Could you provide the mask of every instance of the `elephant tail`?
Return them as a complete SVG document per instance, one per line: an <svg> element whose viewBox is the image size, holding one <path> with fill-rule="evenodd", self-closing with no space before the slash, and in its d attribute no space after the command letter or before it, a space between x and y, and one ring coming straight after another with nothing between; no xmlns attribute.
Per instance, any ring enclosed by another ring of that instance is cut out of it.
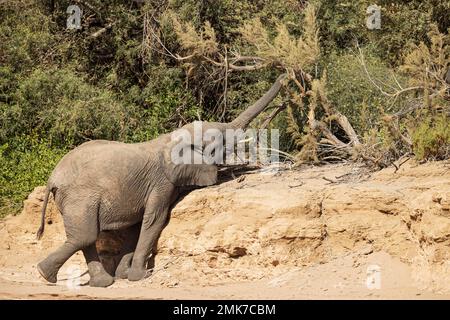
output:
<svg viewBox="0 0 450 320"><path fill-rule="evenodd" d="M39 229L37 232L36 236L38 240L41 239L42 236L44 232L45 224L45 215L50 193L51 192L51 188L47 187L46 189L46 193L44 198L44 202L42 207L41 216L41 224Z"/></svg>

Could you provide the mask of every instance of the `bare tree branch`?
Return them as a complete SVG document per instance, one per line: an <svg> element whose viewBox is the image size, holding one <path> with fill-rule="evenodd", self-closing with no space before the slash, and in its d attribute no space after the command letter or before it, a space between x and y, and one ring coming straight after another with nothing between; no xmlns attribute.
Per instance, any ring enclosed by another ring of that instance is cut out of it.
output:
<svg viewBox="0 0 450 320"><path fill-rule="evenodd" d="M261 127L261 129L265 129L274 118L282 111L286 109L286 105L283 104L273 110L270 115L266 118Z"/></svg>
<svg viewBox="0 0 450 320"><path fill-rule="evenodd" d="M370 73L367 68L363 53L361 49L357 43L357 47L359 52L359 56L358 58L369 81L384 95L394 98L406 92L411 91L422 89L425 87L421 86L415 86L406 88L402 88L400 84L398 82L396 78L395 79L398 85L400 90L396 90L395 92L387 92L380 86L375 81L370 74Z"/></svg>
<svg viewBox="0 0 450 320"><path fill-rule="evenodd" d="M104 27L100 29L88 36L89 39L95 39L99 37L100 36L105 33L114 26L117 22L110 22Z"/></svg>

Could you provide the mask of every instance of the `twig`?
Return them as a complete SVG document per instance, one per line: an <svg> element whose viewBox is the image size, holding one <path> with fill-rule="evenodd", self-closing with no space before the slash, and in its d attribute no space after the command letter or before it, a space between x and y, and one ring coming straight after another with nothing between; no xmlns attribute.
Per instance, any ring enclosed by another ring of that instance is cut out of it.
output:
<svg viewBox="0 0 450 320"><path fill-rule="evenodd" d="M228 80L228 69L229 65L228 60L227 48L225 45L225 56L224 60L225 66L224 87L223 100L223 108L222 113L220 119L220 121L222 121L225 115L225 114L227 107L227 98Z"/></svg>
<svg viewBox="0 0 450 320"><path fill-rule="evenodd" d="M74 0L75 3L81 4L89 9L96 14L99 19L102 20L102 17L101 12L94 7L92 5L85 1L79 0Z"/></svg>
<svg viewBox="0 0 450 320"><path fill-rule="evenodd" d="M422 86L417 86L405 88L402 88L399 84L400 90L396 90L394 93L390 93L383 90L375 81L370 74L370 73L367 68L365 61L364 56L361 49L357 43L357 47L360 55L359 58L358 58L365 73L366 73L367 77L372 84L383 94L389 97L393 97L394 98L401 94L405 92L410 91L416 90L425 88ZM395 81L397 81L396 78Z"/></svg>
<svg viewBox="0 0 450 320"><path fill-rule="evenodd" d="M391 161L391 163L395 168L394 174L395 173L399 170L399 168L395 163L394 161Z"/></svg>
<svg viewBox="0 0 450 320"><path fill-rule="evenodd" d="M298 187L303 186L304 183L302 182L298 183L300 184L292 185L288 185L289 188L294 188Z"/></svg>
<svg viewBox="0 0 450 320"><path fill-rule="evenodd" d="M117 22L110 22L104 27L100 29L88 36L89 39L95 39L97 38L113 27Z"/></svg>
<svg viewBox="0 0 450 320"><path fill-rule="evenodd" d="M284 157L288 158L292 160L295 160L295 157L291 155L290 154L274 148L270 148L260 147L261 150L274 151L280 154L286 156Z"/></svg>
<svg viewBox="0 0 450 320"><path fill-rule="evenodd" d="M334 177L339 180L340 179L342 178L353 174L352 172L348 172L350 173L346 173L342 175L336 176Z"/></svg>
<svg viewBox="0 0 450 320"><path fill-rule="evenodd" d="M168 265L173 263L179 259L181 257L174 257L170 259L166 263L161 266L157 268L151 268L146 270L146 277L151 274L153 275L162 270L166 268Z"/></svg>
<svg viewBox="0 0 450 320"><path fill-rule="evenodd" d="M331 183L337 183L337 181L330 179L326 177L322 177L322 179L327 181Z"/></svg>
<svg viewBox="0 0 450 320"><path fill-rule="evenodd" d="M271 114L266 118L261 127L261 129L265 129L274 118L282 111L286 109L286 106L284 105L282 105L273 110Z"/></svg>
<svg viewBox="0 0 450 320"><path fill-rule="evenodd" d="M322 158L323 161L332 160L346 161L346 159L341 157L335 156L327 156Z"/></svg>
<svg viewBox="0 0 450 320"><path fill-rule="evenodd" d="M392 161L392 163L395 168L394 174L395 173L399 170L402 165L411 159L408 155L407 158L399 164L397 166L394 161L393 163Z"/></svg>

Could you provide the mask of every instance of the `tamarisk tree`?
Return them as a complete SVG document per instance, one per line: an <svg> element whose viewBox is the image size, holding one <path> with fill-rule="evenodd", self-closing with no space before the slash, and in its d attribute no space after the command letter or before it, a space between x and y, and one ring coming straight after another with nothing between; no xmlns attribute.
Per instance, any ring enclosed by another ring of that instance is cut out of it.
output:
<svg viewBox="0 0 450 320"><path fill-rule="evenodd" d="M233 42L222 43L211 24L207 21L199 28L194 26L192 22L184 21L171 10L153 11L145 15L143 48L144 56L156 52L175 60L184 67L189 82L195 83L196 88L216 86L222 89L220 104L216 110L218 119L222 120L227 112L229 80L231 74L261 70L279 70L287 74L281 101L262 124L264 128L282 111L286 111L287 130L298 151L294 157L296 163L307 161L317 162L347 159L361 159L381 167L388 165L399 156L398 151L393 159L392 152L380 151L373 152L366 150L372 148L357 133L348 119L327 96L327 72L318 62L321 54L315 6L310 3L303 7L303 17L300 32L291 32L288 24L275 18L263 23L260 18L250 19L237 28ZM425 98L425 105L440 105L443 98L447 94L448 86L443 79L448 63L448 54L441 53L446 50L444 37L436 32L431 35L432 45L430 49L422 43L406 57L403 70L408 72L415 79L410 87L404 88L397 81L399 88L393 92L387 92L367 73L370 80L385 94L390 95L394 100L402 94L417 91ZM414 142L408 134L399 129L398 119L403 113L392 115L385 115L384 121L395 140L407 145L411 149ZM167 46L165 32L170 29L176 38L176 45ZM367 71L362 55L362 66Z"/></svg>

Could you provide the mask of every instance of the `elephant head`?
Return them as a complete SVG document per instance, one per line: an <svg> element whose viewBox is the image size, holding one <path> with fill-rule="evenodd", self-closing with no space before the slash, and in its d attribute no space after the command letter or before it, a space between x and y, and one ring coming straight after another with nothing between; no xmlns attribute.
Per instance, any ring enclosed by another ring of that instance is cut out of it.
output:
<svg viewBox="0 0 450 320"><path fill-rule="evenodd" d="M226 150L224 139L226 130L246 129L250 122L262 112L277 95L282 86L282 82L287 75L283 74L277 78L275 82L267 92L252 105L245 110L235 119L228 123L206 122L196 121L186 125L172 133L168 139L166 135L167 143L161 155L165 175L175 186L185 186L189 185L204 186L215 184L217 181L218 165L223 164L220 160L225 158L226 153L231 150ZM212 152L223 156L218 156L215 162L215 157L205 163L204 159L205 151ZM215 131L220 138L213 139L205 139L201 133ZM195 161L196 157L203 161ZM197 138L200 133L201 137Z"/></svg>

